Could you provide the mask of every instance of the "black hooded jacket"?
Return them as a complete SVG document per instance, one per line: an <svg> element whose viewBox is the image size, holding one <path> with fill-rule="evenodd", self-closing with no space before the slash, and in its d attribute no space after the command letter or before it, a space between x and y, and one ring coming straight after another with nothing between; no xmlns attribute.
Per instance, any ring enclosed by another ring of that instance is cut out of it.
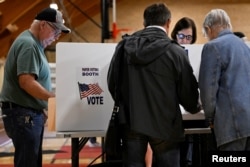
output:
<svg viewBox="0 0 250 167"><path fill-rule="evenodd" d="M156 27L150 27L137 32L130 36L125 36L123 40L119 42L117 46L109 67L108 76L108 83L109 91L115 100L117 91L120 91L118 95L119 96L120 116L121 122L129 125L131 129L149 136L161 139L173 141L182 141L184 136L182 124L182 115L179 106L180 103L188 112L194 113L198 112L197 106L199 93L198 92L198 85L194 75L193 74L193 70L188 60L186 51L179 45L169 39L164 31ZM119 77L119 83L117 83L117 77Z"/></svg>

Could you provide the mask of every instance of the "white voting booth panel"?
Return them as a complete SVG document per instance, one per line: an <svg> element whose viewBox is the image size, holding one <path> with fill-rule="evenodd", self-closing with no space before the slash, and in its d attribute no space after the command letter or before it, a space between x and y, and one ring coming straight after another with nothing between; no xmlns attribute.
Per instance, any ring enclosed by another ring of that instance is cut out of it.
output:
<svg viewBox="0 0 250 167"><path fill-rule="evenodd" d="M193 44L191 45L183 45L187 51L188 53L188 57L192 66L194 73L195 76L198 81L198 79L199 71L201 58L201 54L203 46L203 44ZM196 120L205 119L204 114L204 112L202 111L196 114L191 114L185 111L181 105L180 108L181 106L182 115L184 120Z"/></svg>
<svg viewBox="0 0 250 167"><path fill-rule="evenodd" d="M107 73L110 61L114 52L116 44L104 43L58 43L56 46L56 131L72 131L95 130L106 130L108 125L114 103L108 90L107 83ZM184 47L186 48L188 53L190 62L193 67L195 76L198 78L201 51L203 45L188 45ZM184 118L191 119L187 113L183 110Z"/></svg>
<svg viewBox="0 0 250 167"><path fill-rule="evenodd" d="M191 45L183 45L187 51L188 53L188 57L192 66L193 70L194 70L194 74L196 77L196 79L198 79L199 71L200 64L201 58L201 54L203 46L203 44L195 44Z"/></svg>
<svg viewBox="0 0 250 167"><path fill-rule="evenodd" d="M110 61L112 57L116 44L86 43L58 43L56 46L56 114L56 131L70 131L93 130L106 130L107 128L113 106L113 101L108 91L107 84L107 73Z"/></svg>

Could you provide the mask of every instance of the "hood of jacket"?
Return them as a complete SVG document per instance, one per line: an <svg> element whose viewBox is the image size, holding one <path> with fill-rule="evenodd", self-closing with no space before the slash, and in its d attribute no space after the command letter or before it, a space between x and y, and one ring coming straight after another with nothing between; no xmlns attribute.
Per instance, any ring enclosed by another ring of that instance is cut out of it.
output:
<svg viewBox="0 0 250 167"><path fill-rule="evenodd" d="M162 55L163 55L166 50L166 48L171 42L167 35L164 31L159 28L155 27L149 27L151 28L146 28L140 31L135 33L132 35L126 38L126 42L124 46L125 55L127 56L128 63L135 64L141 64L141 65L150 63Z"/></svg>

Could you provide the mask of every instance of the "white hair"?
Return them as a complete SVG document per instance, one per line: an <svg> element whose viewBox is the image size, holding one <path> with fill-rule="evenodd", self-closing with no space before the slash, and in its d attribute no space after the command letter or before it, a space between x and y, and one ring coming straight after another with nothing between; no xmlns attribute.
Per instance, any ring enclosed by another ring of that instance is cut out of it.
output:
<svg viewBox="0 0 250 167"><path fill-rule="evenodd" d="M214 28L219 27L223 29L227 29L232 30L232 27L231 23L230 18L226 12L224 10L220 9L212 9L206 16L203 23L203 33L207 27L212 28Z"/></svg>

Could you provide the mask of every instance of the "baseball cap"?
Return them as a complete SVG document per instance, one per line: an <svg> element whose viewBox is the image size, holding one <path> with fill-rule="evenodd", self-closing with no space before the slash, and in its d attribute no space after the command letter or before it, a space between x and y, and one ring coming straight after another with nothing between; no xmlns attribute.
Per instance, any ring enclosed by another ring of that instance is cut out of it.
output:
<svg viewBox="0 0 250 167"><path fill-rule="evenodd" d="M64 24L64 20L62 16L62 13L59 11L55 9L51 8L46 8L41 11L41 12L36 15L35 19L38 20L42 20L47 21L51 23L58 29L65 33L68 33L72 31L67 27Z"/></svg>

